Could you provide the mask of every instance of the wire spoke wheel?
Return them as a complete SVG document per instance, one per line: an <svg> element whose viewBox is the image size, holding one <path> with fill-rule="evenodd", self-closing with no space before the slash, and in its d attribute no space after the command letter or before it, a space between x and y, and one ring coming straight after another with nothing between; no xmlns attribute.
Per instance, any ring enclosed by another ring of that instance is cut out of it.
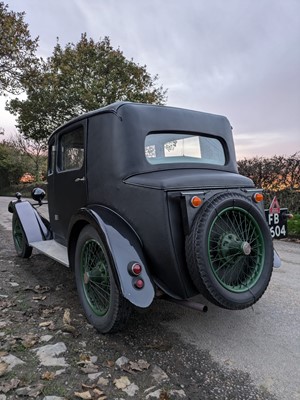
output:
<svg viewBox="0 0 300 400"><path fill-rule="evenodd" d="M12 232L15 249L17 253L18 256L24 258L28 258L31 256L32 252L32 247L28 245L27 239L24 232L19 218L17 214L15 213L13 214L12 223Z"/></svg>
<svg viewBox="0 0 300 400"><path fill-rule="evenodd" d="M90 306L94 313L99 316L102 316L106 314L109 308L110 302L110 285L109 266L102 248L96 240L92 239L85 242L81 252L81 273L83 286L85 295Z"/></svg>
<svg viewBox="0 0 300 400"><path fill-rule="evenodd" d="M210 265L215 276L221 285L225 288L234 292L245 292L252 288L258 280L263 270L265 249L261 229L250 213L243 209L239 208L231 207L220 212L212 223L208 238L208 250Z"/></svg>
<svg viewBox="0 0 300 400"><path fill-rule="evenodd" d="M23 248L24 244L24 240L25 240L19 218L16 217L14 221L13 228L13 233L14 243L17 251L21 252Z"/></svg>
<svg viewBox="0 0 300 400"><path fill-rule="evenodd" d="M86 225L80 233L76 244L74 265L76 282L79 298L87 318L92 325L101 333L115 332L121 330L126 324L131 312L131 305L122 295L116 283L114 261L111 253L110 248L105 239L105 235L102 234L91 225Z"/></svg>
<svg viewBox="0 0 300 400"><path fill-rule="evenodd" d="M195 218L190 234L186 238L186 253L187 265L193 282L200 293L213 303L221 307L229 309L242 309L253 305L264 293L269 283L273 267L273 245L269 229L264 216L257 206L253 204L252 200L239 193L232 193L228 192L214 196L202 206Z"/></svg>

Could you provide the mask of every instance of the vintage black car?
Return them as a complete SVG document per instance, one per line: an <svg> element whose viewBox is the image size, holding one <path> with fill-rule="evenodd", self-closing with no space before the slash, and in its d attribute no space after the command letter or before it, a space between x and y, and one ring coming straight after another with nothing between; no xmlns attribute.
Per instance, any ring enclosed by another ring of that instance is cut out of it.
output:
<svg viewBox="0 0 300 400"><path fill-rule="evenodd" d="M237 310L252 306L264 293L270 280L274 261L273 244L264 214L262 189L256 189L252 180L238 174L231 125L223 116L164 106L119 102L75 118L56 130L49 138L48 179L49 222L35 210L42 204L44 192L38 188L33 191L36 206L20 198L9 204L9 211L13 213L13 239L18 256L30 257L33 247L74 270L79 297L88 320L101 332L111 332L123 328L133 307L148 308L156 296L188 304L192 297L200 293L209 301L223 308Z"/></svg>

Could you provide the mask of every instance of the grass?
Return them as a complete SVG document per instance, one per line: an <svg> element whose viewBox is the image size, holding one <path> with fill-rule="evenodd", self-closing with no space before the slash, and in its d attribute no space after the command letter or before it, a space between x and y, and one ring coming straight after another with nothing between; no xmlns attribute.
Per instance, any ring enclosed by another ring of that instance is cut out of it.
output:
<svg viewBox="0 0 300 400"><path fill-rule="evenodd" d="M300 238L300 214L294 214L294 216L292 219L288 220L288 236L299 238Z"/></svg>
<svg viewBox="0 0 300 400"><path fill-rule="evenodd" d="M43 389L43 395L46 396L56 396L63 397L67 395L67 389L61 383L53 381L51 381L47 383Z"/></svg>

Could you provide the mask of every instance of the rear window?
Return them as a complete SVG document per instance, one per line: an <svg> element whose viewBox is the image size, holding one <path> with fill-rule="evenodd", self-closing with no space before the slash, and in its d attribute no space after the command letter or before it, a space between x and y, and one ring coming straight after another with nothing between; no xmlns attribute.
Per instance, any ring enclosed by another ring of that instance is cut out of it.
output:
<svg viewBox="0 0 300 400"><path fill-rule="evenodd" d="M187 163L205 163L219 165L225 165L225 154L223 146L219 139L198 134L180 133L181 132L163 133L155 132L147 135L145 141L145 154L147 161L151 164Z"/></svg>

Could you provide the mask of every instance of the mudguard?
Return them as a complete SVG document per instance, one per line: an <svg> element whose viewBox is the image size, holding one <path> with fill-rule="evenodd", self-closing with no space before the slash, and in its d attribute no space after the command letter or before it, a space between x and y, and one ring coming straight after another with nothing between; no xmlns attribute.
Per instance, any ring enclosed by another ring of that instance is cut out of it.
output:
<svg viewBox="0 0 300 400"><path fill-rule="evenodd" d="M43 220L36 210L29 201L19 200L9 202L8 211L12 213L16 213L18 216L26 237L28 244L35 242L48 240L52 238L51 231L47 227L43 221Z"/></svg>
<svg viewBox="0 0 300 400"><path fill-rule="evenodd" d="M141 242L132 227L121 217L113 211L103 206L97 205L80 209L78 213L72 217L69 229L68 249L70 264L74 264L74 257L77 239L81 229L87 223L91 224L98 232L104 244L109 251L111 256L111 262L116 281L124 297L136 306L143 308L149 307L153 300L155 293L154 287L149 276ZM128 267L137 261L142 267L142 272L139 276L144 282L144 287L138 290L134 285L134 278L128 271Z"/></svg>
<svg viewBox="0 0 300 400"><path fill-rule="evenodd" d="M280 268L281 266L281 260L276 250L274 248L274 257L273 268Z"/></svg>

